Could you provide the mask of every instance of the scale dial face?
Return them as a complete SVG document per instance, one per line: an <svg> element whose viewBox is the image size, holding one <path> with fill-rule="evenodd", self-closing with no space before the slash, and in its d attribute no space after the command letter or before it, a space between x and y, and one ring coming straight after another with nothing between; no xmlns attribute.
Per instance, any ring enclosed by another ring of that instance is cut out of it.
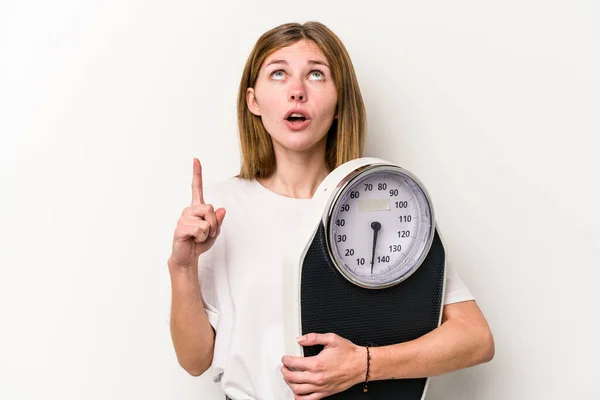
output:
<svg viewBox="0 0 600 400"><path fill-rule="evenodd" d="M338 192L327 212L328 248L335 265L346 279L364 288L377 289L389 287L401 282L414 273L426 257L432 242L435 229L433 210L429 196L424 187L415 176L400 167L387 165L379 166L368 166L348 180L344 185L338 188Z"/></svg>

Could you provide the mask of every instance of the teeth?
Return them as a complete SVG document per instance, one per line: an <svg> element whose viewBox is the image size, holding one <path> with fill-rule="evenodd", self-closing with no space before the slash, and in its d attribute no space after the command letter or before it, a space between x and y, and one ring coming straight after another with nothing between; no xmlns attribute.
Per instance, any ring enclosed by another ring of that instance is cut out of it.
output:
<svg viewBox="0 0 600 400"><path fill-rule="evenodd" d="M299 113L294 113L290 114L290 117L304 117L304 115Z"/></svg>

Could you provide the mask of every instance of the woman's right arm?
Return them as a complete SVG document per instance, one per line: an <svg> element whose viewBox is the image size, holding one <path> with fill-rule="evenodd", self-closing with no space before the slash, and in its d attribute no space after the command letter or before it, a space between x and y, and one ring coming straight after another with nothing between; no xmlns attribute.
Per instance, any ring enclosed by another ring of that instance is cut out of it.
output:
<svg viewBox="0 0 600 400"><path fill-rule="evenodd" d="M169 271L171 279L171 305L170 330L173 343L179 364L190 374L198 377L210 367L213 355L215 335L214 331L205 312L199 283L197 266L185 267L178 266L169 259Z"/></svg>
<svg viewBox="0 0 600 400"><path fill-rule="evenodd" d="M221 208L215 211L212 205L204 203L201 166L198 160L194 158L192 192L192 205L184 209L178 221L173 240L172 253L168 261L169 270L171 281L171 305L170 328L173 343L179 364L189 373L194 376L200 375L208 369L212 362L215 338L215 332L210 324L204 308L199 279L198 262L199 256L210 249L219 235L221 226L225 215L225 209Z"/></svg>

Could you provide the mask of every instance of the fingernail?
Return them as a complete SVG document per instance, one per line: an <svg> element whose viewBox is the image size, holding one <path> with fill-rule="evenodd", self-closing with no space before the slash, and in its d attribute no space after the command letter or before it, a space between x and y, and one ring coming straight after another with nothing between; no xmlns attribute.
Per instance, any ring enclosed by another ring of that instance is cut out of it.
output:
<svg viewBox="0 0 600 400"><path fill-rule="evenodd" d="M307 338L304 336L299 336L298 338L297 336L297 341L300 342L305 340Z"/></svg>

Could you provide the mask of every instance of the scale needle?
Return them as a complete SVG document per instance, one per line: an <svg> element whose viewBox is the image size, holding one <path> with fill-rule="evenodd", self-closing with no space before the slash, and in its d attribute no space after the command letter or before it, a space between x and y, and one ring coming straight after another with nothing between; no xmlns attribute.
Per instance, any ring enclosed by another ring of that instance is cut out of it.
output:
<svg viewBox="0 0 600 400"><path fill-rule="evenodd" d="M381 224L379 222L375 221L371 223L371 227L373 230L373 243L372 252L371 271L371 275L373 272L374 263L376 244L377 242L378 232L381 228Z"/></svg>

